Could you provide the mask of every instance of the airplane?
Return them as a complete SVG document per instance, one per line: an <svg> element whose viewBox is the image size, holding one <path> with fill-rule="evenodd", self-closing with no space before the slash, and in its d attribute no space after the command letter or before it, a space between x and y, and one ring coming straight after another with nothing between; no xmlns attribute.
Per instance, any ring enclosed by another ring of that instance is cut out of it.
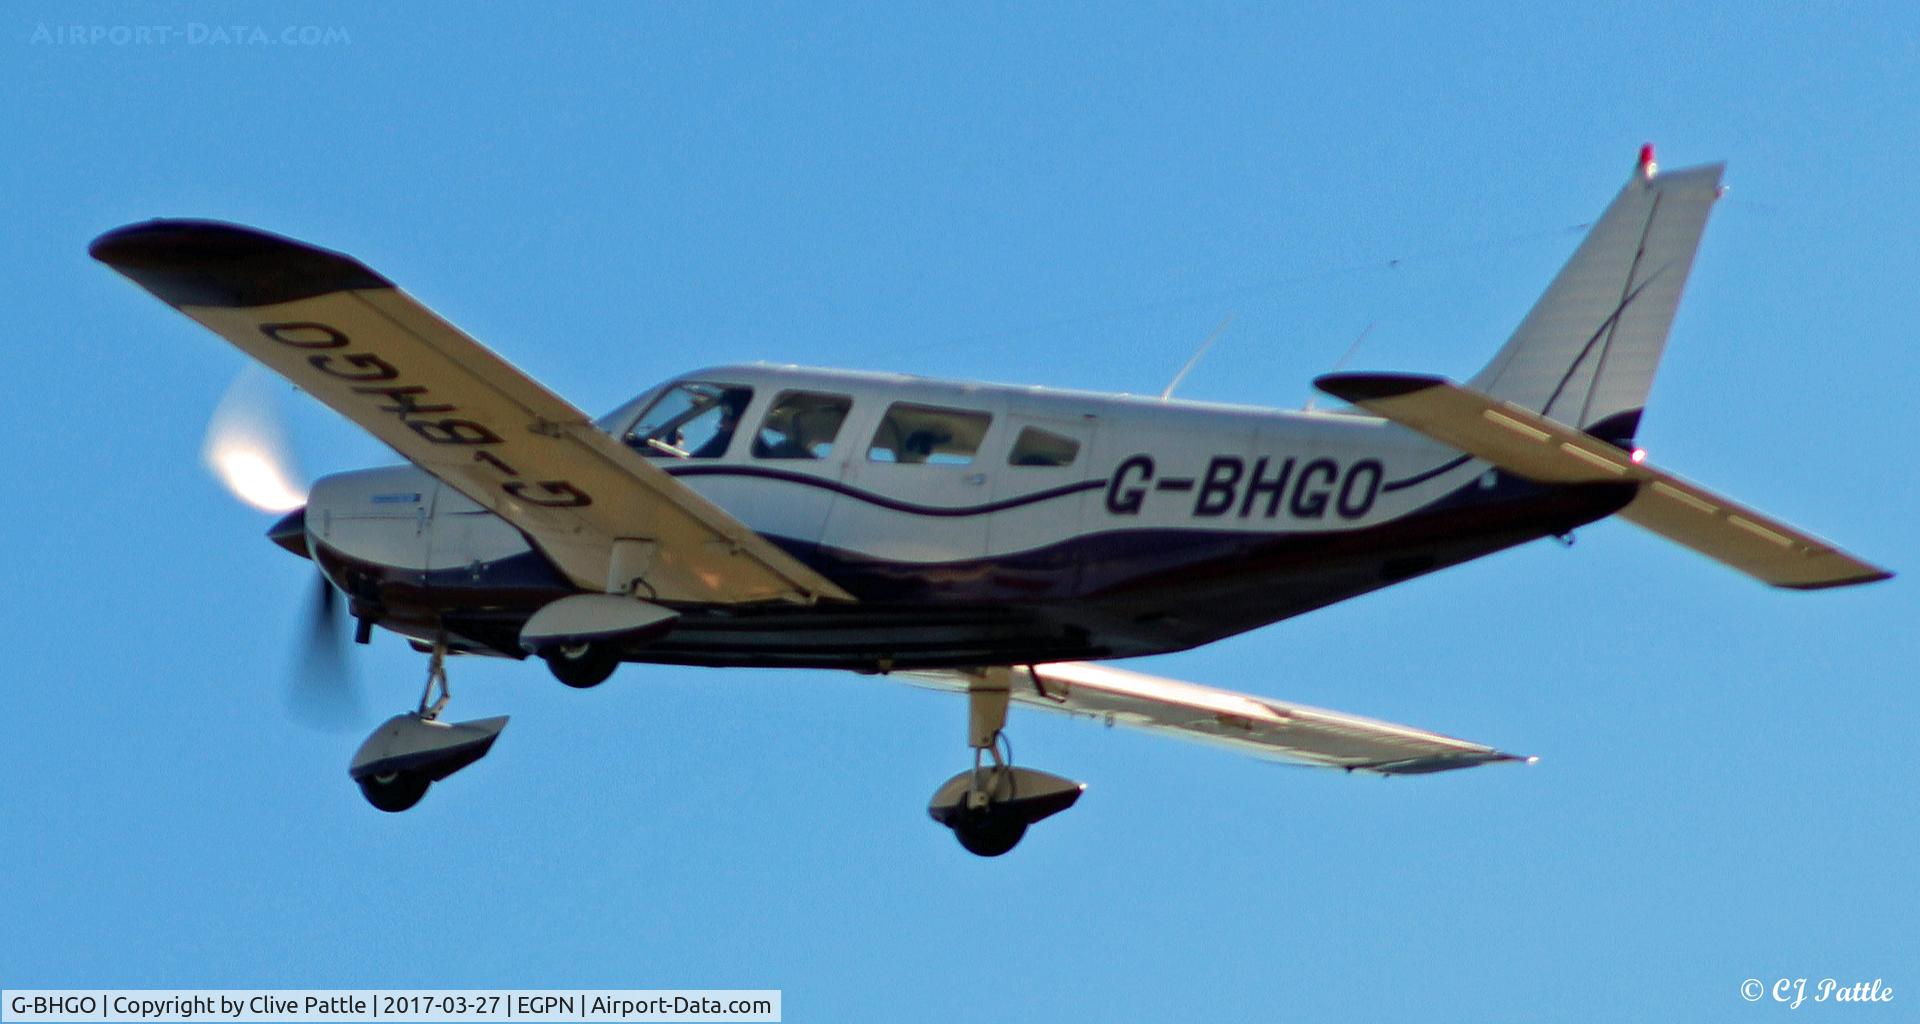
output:
<svg viewBox="0 0 1920 1024"><path fill-rule="evenodd" d="M420 706L381 724L348 771L372 806L397 813L488 751L507 719L444 723L447 654L543 659L562 684L591 688L624 663L852 670L965 694L971 765L938 788L928 810L972 854L1007 853L1034 823L1073 806L1085 784L1012 763L1004 731L1011 703L1228 746L1267 758L1394 777L1532 759L1423 729L1129 671L1108 662L1192 648L1616 515L1773 586L1811 590L1885 580L1890 574L1801 531L1649 464L1634 443L1647 395L1721 180L1723 164L1661 172L1645 146L1628 180L1493 360L1463 383L1430 374L1336 372L1314 382L1348 407L1296 410L762 364L707 368L664 383L594 420L349 256L248 227L204 220L156 220L112 230L91 243L90 254L389 444L411 464L328 475L268 535L346 595L361 644L376 626L407 638L430 659Z"/></svg>

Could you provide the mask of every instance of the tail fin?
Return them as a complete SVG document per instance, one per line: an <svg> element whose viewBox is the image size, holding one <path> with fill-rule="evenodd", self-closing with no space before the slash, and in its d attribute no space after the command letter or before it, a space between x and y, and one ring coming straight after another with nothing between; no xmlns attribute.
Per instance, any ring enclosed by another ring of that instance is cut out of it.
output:
<svg viewBox="0 0 1920 1024"><path fill-rule="evenodd" d="M1574 426L1621 447L1630 447L1712 204L1719 194L1723 165L1716 164L1657 174L1650 147L1644 147L1634 174L1494 359L1469 382L1469 387Z"/></svg>

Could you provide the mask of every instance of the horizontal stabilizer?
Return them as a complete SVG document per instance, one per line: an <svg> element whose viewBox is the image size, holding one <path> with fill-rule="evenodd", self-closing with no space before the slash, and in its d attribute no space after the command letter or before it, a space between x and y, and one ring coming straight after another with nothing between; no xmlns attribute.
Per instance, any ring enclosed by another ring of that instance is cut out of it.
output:
<svg viewBox="0 0 1920 1024"><path fill-rule="evenodd" d="M1011 699L1014 703L1169 733L1173 736L1221 745L1269 759L1394 775L1423 774L1496 762L1531 761L1490 747L1407 726L1089 663L1052 663L1010 670ZM936 689L966 692L976 679L968 670L904 671L896 674Z"/></svg>
<svg viewBox="0 0 1920 1024"><path fill-rule="evenodd" d="M1432 375L1328 374L1315 382L1324 391L1527 479L1553 484L1626 483L1637 485L1637 495L1619 514L1658 534L1770 584L1794 589L1818 589L1888 579L1892 573L1842 552L1826 542L1634 458L1633 454L1560 422Z"/></svg>

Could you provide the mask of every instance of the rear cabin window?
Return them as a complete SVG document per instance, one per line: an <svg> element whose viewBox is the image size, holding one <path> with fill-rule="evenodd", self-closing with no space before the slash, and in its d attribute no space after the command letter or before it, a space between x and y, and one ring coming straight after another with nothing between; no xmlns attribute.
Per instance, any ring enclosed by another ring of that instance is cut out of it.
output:
<svg viewBox="0 0 1920 1024"><path fill-rule="evenodd" d="M1068 467L1075 461L1080 445L1075 439L1033 427L1027 427L1021 431L1009 456L1009 464L1018 467Z"/></svg>
<svg viewBox="0 0 1920 1024"><path fill-rule="evenodd" d="M869 461L905 464L966 465L971 463L991 423L991 416L987 413L901 402L890 406L868 450Z"/></svg>
<svg viewBox="0 0 1920 1024"><path fill-rule="evenodd" d="M627 444L646 456L685 459L704 459L724 456L737 429L739 419L752 399L753 389L706 383L682 382L671 387L650 405L624 439Z"/></svg>
<svg viewBox="0 0 1920 1024"><path fill-rule="evenodd" d="M752 443L752 453L756 458L817 460L826 458L851 407L849 396L787 390L778 396L766 414Z"/></svg>

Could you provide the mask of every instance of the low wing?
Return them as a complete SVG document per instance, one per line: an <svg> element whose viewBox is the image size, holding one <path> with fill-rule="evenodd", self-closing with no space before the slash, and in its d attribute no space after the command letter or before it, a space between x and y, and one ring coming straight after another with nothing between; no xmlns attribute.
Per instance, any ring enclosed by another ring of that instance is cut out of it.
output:
<svg viewBox="0 0 1920 1024"><path fill-rule="evenodd" d="M1478 744L1403 725L1089 663L1057 663L1011 669L1011 697L1015 703L1153 730L1181 738L1217 744L1269 759L1386 774L1421 774L1504 761L1532 761ZM978 676L965 670L900 672L895 674L932 688L966 692Z"/></svg>
<svg viewBox="0 0 1920 1024"><path fill-rule="evenodd" d="M1662 470L1633 460L1629 453L1563 423L1437 377L1394 374L1334 374L1317 379L1320 389L1516 474L1546 483L1634 483L1639 492L1619 514L1649 530L1770 584L1794 589L1817 589L1889 579L1891 573L1837 549L1826 542Z"/></svg>
<svg viewBox="0 0 1920 1024"><path fill-rule="evenodd" d="M596 591L609 586L619 544L621 572L642 575L658 600L730 603L775 600L852 599L842 590L602 431L578 410L351 257L248 228L214 222L161 220L120 228L94 241L91 254L374 434L407 458L525 532L577 585Z"/></svg>

